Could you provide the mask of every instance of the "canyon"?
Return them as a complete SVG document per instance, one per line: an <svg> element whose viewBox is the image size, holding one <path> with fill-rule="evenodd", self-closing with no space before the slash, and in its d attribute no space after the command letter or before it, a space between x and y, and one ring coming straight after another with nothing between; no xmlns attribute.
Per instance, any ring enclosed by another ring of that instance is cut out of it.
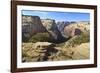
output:
<svg viewBox="0 0 100 73"><path fill-rule="evenodd" d="M38 16L36 16L22 15L22 62L35 62L48 61L52 61L69 60L89 59L89 37L90 29L90 25L89 21L72 22L65 21L61 21L57 22L53 19L42 19ZM84 54L83 52L84 50Z"/></svg>

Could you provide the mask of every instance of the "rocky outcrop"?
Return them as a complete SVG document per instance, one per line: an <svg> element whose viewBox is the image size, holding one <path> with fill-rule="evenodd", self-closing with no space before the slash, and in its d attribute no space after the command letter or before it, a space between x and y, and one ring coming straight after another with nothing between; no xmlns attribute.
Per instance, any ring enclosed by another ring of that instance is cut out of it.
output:
<svg viewBox="0 0 100 73"><path fill-rule="evenodd" d="M69 38L67 37L72 37L76 35L80 35L82 33L89 34L90 28L90 24L89 26L88 22L76 22L78 23L73 23L69 25L64 27L63 34L64 37Z"/></svg>
<svg viewBox="0 0 100 73"><path fill-rule="evenodd" d="M35 43L29 43L27 46L27 43L23 43L23 45L22 49L23 53L22 52L23 56L22 54L23 57L22 62L27 62L34 61L32 62L39 61L47 61L49 58L53 53L57 53L58 51L58 50L54 48L55 44L47 42L39 42Z"/></svg>
<svg viewBox="0 0 100 73"><path fill-rule="evenodd" d="M73 28L65 27L64 30L64 35L63 36L67 38L72 37L76 35L80 35L81 34L81 30L78 28Z"/></svg>
<svg viewBox="0 0 100 73"><path fill-rule="evenodd" d="M24 39L25 37L28 38L32 35L36 34L34 33L46 32L46 30L44 26L42 24L40 17L36 16L31 16L23 15L22 18L22 34Z"/></svg>
<svg viewBox="0 0 100 73"><path fill-rule="evenodd" d="M51 19L41 19L41 21L43 25L48 31L51 30L51 26L52 27L55 23L56 25L55 20Z"/></svg>
<svg viewBox="0 0 100 73"><path fill-rule="evenodd" d="M51 36L51 38L56 39L57 39L57 37L58 33L54 31L58 30L57 29L55 26L56 22L55 24L55 20L51 19L43 19L41 20L43 25L47 30Z"/></svg>
<svg viewBox="0 0 100 73"><path fill-rule="evenodd" d="M57 61L71 59L72 59L71 55L72 56L71 54L73 52L68 50L64 49L60 48L62 47L55 47L55 44L46 42L39 42L35 43L23 43L22 52L22 62L36 62L51 61ZM65 52L65 50L66 50L68 52ZM39 45L36 47L34 46ZM43 43L45 44L42 44Z"/></svg>
<svg viewBox="0 0 100 73"><path fill-rule="evenodd" d="M60 42L66 39L62 36L62 35L58 28L56 23L55 20L51 19L42 19L42 23L43 25L48 31L51 36L51 38L53 38L55 42Z"/></svg>
<svg viewBox="0 0 100 73"><path fill-rule="evenodd" d="M90 55L89 56L90 51L89 53L90 50L89 47L90 49L89 45L90 47L89 43L83 43L79 45L77 45L73 47L68 47L67 44L69 43L66 42L63 46L59 47L56 47L55 44L46 42L39 42L35 43L23 43L22 48L22 62L36 62L51 61L55 61L70 60L78 60L85 59L89 59Z"/></svg>
<svg viewBox="0 0 100 73"><path fill-rule="evenodd" d="M63 21L61 22L57 22L57 26L59 31L62 33L63 33L64 27L70 24L71 23L67 21Z"/></svg>

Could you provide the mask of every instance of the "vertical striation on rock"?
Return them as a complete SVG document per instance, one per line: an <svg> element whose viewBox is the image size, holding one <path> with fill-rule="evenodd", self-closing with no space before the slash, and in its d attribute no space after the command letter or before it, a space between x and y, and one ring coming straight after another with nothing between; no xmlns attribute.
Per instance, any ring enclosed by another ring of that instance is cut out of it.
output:
<svg viewBox="0 0 100 73"><path fill-rule="evenodd" d="M40 17L36 16L32 16L24 15L22 17L22 36L26 38L28 38L33 35L37 33L44 32L46 32L46 30L44 26L42 24Z"/></svg>

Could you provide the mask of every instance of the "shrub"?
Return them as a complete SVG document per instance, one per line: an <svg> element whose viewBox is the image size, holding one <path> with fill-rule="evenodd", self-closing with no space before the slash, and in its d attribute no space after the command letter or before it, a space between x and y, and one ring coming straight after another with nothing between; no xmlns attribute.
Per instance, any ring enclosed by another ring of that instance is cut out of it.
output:
<svg viewBox="0 0 100 73"><path fill-rule="evenodd" d="M76 36L72 39L68 41L70 43L67 45L74 47L76 45L80 45L78 44L89 42L90 41L90 37L89 34L85 34L83 33L80 35Z"/></svg>

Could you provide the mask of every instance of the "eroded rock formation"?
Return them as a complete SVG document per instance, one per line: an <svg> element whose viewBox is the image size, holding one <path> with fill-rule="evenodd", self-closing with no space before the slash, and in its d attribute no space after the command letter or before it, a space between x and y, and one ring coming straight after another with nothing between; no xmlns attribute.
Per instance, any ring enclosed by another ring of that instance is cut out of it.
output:
<svg viewBox="0 0 100 73"><path fill-rule="evenodd" d="M36 16L31 16L23 15L22 18L22 34L23 38L28 38L36 33L45 32L46 32L46 30L44 26L42 24L40 17Z"/></svg>

